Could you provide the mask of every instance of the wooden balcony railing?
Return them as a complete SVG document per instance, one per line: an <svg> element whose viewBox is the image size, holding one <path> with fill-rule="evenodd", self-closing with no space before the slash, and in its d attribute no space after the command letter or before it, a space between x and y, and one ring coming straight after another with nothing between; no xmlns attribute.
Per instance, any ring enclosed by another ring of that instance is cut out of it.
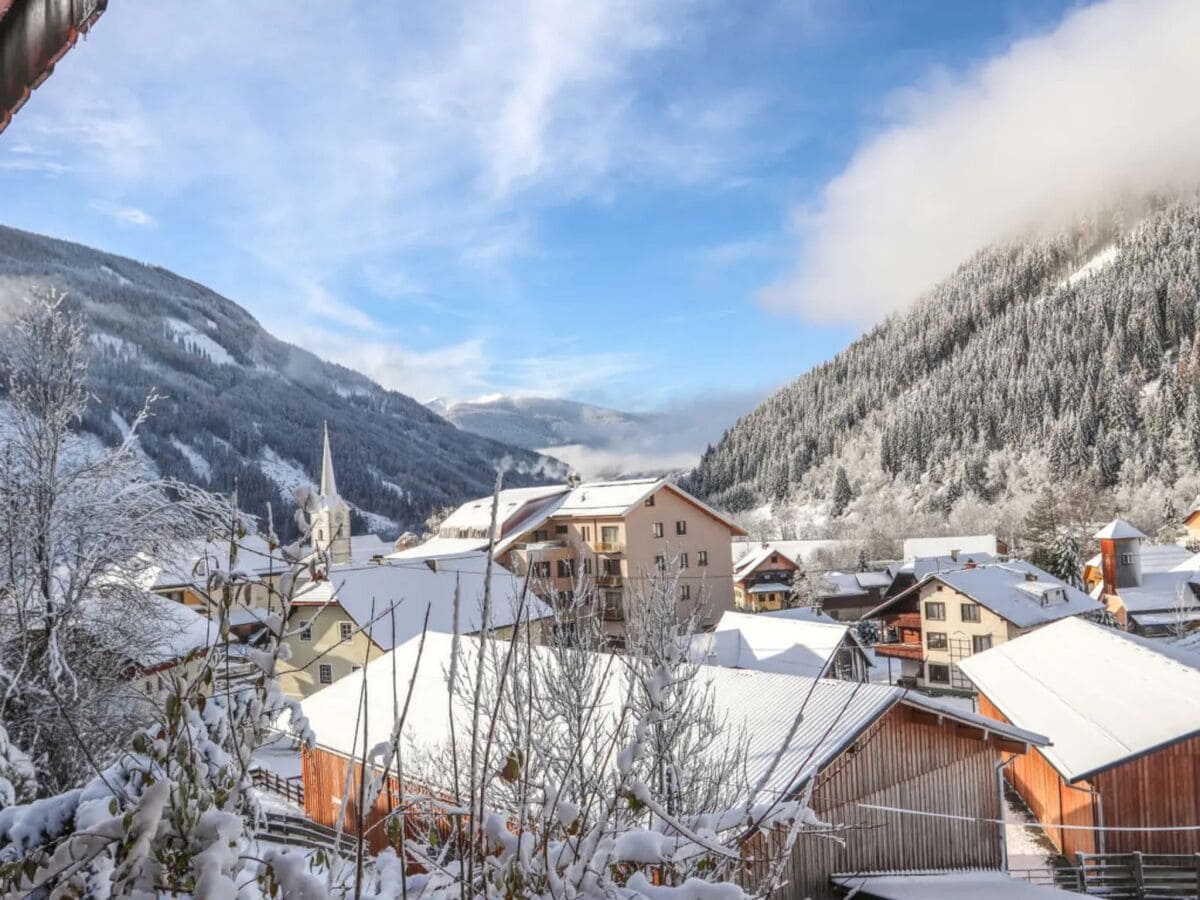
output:
<svg viewBox="0 0 1200 900"><path fill-rule="evenodd" d="M618 554L624 552L624 544L620 542L612 542L599 541L591 543L592 549L598 553Z"/></svg>

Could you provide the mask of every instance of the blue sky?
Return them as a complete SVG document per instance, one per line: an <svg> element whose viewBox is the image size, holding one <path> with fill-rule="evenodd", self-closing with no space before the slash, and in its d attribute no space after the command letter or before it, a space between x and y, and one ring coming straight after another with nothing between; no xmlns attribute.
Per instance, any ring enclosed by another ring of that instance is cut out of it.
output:
<svg viewBox="0 0 1200 900"><path fill-rule="evenodd" d="M853 254L854 218L829 219L830 194L886 140L965 84L979 86L988 66L1011 55L1014 41L1049 41L1082 6L1049 0L949 2L541 2L486 4L312 4L219 0L202 4L112 3L88 40L69 55L0 139L0 221L159 264L211 286L251 310L270 331L424 400L499 392L554 394L631 409L657 408L707 395L722 401L720 417L828 358L889 307L876 303L841 315L840 297L792 290L793 277L807 277L809 244L843 234L837 253Z"/></svg>

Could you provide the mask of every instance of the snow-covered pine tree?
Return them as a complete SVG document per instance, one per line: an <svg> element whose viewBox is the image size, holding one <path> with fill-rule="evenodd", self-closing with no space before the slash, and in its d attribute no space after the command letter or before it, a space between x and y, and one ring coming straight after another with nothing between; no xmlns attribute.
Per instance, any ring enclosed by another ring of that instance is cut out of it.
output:
<svg viewBox="0 0 1200 900"><path fill-rule="evenodd" d="M1027 559L1032 564L1048 571L1054 564L1054 557L1059 527L1058 502L1050 487L1044 487L1034 502L1023 524L1021 540Z"/></svg>
<svg viewBox="0 0 1200 900"><path fill-rule="evenodd" d="M1047 560L1046 571L1070 585L1082 589L1083 585L1079 543L1070 529L1062 528L1057 535L1052 554Z"/></svg>
<svg viewBox="0 0 1200 900"><path fill-rule="evenodd" d="M851 487L845 470L842 466L838 466L835 475L832 497L831 515L836 518L842 515L846 510L853 496Z"/></svg>

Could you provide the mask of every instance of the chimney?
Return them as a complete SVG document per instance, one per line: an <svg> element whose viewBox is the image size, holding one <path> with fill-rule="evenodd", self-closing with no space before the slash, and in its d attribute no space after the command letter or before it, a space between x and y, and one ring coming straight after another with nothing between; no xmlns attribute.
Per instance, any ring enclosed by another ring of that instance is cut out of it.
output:
<svg viewBox="0 0 1200 900"><path fill-rule="evenodd" d="M968 559L965 565L965 569L972 569L976 568L976 562L972 559Z"/></svg>
<svg viewBox="0 0 1200 900"><path fill-rule="evenodd" d="M1038 575L1033 572L1027 572L1025 575L1025 580L1028 582L1038 582Z"/></svg>
<svg viewBox="0 0 1200 900"><path fill-rule="evenodd" d="M958 563L959 549L951 549L950 554L952 561Z"/></svg>

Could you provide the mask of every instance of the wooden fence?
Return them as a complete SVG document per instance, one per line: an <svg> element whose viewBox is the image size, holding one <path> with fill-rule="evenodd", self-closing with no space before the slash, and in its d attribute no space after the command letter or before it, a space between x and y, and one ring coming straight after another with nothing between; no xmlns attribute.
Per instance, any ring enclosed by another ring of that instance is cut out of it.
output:
<svg viewBox="0 0 1200 900"><path fill-rule="evenodd" d="M285 778L271 771L260 768L255 768L250 771L252 783L279 796L302 809L304 805L304 790L302 776L294 776L290 778Z"/></svg>
<svg viewBox="0 0 1200 900"><path fill-rule="evenodd" d="M1049 869L1010 870L1011 877L1034 883L1112 900L1197 900L1200 896L1200 854L1148 854L1134 852L1117 854L1077 854L1077 865Z"/></svg>

